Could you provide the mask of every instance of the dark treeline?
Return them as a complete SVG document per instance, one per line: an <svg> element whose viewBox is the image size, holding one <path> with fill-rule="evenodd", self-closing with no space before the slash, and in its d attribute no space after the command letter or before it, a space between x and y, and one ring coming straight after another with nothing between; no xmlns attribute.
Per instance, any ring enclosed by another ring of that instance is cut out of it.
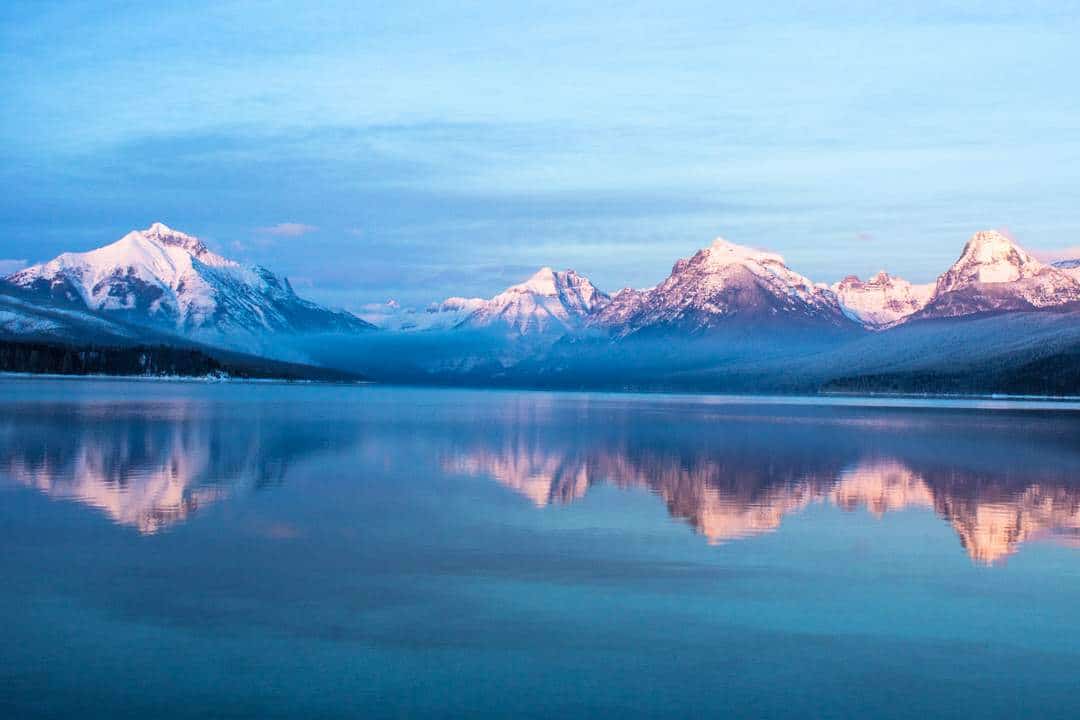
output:
<svg viewBox="0 0 1080 720"><path fill-rule="evenodd" d="M217 360L196 349L161 346L107 347L74 347L36 342L18 342L2 341L0 345L0 370L12 372L44 373L70 375L105 374L109 375L200 376L226 372L225 367Z"/></svg>
<svg viewBox="0 0 1080 720"><path fill-rule="evenodd" d="M223 352L216 357L198 348L161 345L140 345L123 347L105 346L73 346L41 342L0 340L0 372L72 375L167 376L201 377L215 375L226 375L234 378L340 381L353 381L361 379L358 375L305 365L270 360Z"/></svg>
<svg viewBox="0 0 1080 720"><path fill-rule="evenodd" d="M1070 349L1026 362L1011 358L1005 358L964 369L937 370L933 369L903 372L868 374L837 379L826 383L821 390L828 392L943 394L998 394L1052 396L1080 396L1080 347Z"/></svg>

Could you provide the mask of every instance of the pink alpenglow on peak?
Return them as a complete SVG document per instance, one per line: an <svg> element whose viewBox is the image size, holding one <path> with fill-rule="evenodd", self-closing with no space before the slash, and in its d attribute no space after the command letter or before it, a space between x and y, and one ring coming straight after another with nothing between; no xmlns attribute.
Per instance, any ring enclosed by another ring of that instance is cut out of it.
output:
<svg viewBox="0 0 1080 720"><path fill-rule="evenodd" d="M543 267L528 279L479 304L461 323L461 327L482 328L507 328L513 333L521 335L557 332L562 333L580 328L589 316L610 302L610 298L599 290L585 277L572 270L556 271L549 267Z"/></svg>
<svg viewBox="0 0 1080 720"><path fill-rule="evenodd" d="M899 323L909 316L922 309L928 303L934 292L934 283L913 284L903 279L891 276L883 270L865 282L853 275L849 276L831 286L846 311L866 326L876 329L886 328Z"/></svg>
<svg viewBox="0 0 1080 720"><path fill-rule="evenodd" d="M738 245L719 238L709 246L675 263L668 278L655 287L646 291L623 290L597 316L593 324L608 328L615 336L625 336L650 328L678 328L694 334L735 322L759 326L778 324L853 328L857 325L843 312L833 292L789 268L778 254Z"/></svg>
<svg viewBox="0 0 1080 720"><path fill-rule="evenodd" d="M990 230L975 233L965 245L960 257L937 281L932 299L914 318L956 317L981 313L1032 310L1062 306L1080 301L1080 281L1066 270L1043 264L1001 232Z"/></svg>
<svg viewBox="0 0 1080 720"><path fill-rule="evenodd" d="M207 342L245 349L258 349L266 338L278 333L349 332L372 327L349 313L328 309L298 297L287 280L259 266L247 267L212 252L197 238L156 222L146 229L133 231L111 244L87 252L63 254L50 261L26 268L2 280L20 296L48 305L109 315L135 325L147 325Z"/></svg>
<svg viewBox="0 0 1080 720"><path fill-rule="evenodd" d="M976 232L967 242L960 257L949 270L938 279L937 288L939 295L974 283L999 283L1012 282L1037 275L1046 267L1005 235L995 230Z"/></svg>
<svg viewBox="0 0 1080 720"><path fill-rule="evenodd" d="M572 270L556 271L549 267L543 267L524 281L511 286L491 298L450 297L428 306L424 311L404 310L382 319L379 324L386 328L413 331L459 329L488 329L507 332L512 336L555 336L580 329L589 317L609 302L610 298L598 289L585 277Z"/></svg>

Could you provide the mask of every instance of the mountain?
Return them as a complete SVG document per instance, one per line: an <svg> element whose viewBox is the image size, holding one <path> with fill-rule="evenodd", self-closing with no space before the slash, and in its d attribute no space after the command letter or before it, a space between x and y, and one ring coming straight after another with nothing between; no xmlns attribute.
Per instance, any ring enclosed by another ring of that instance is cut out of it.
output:
<svg viewBox="0 0 1080 720"><path fill-rule="evenodd" d="M0 292L0 339L21 339L58 340L68 343L75 343L95 341L121 342L134 340L141 334L140 330L109 318L98 316L90 311L44 306Z"/></svg>
<svg viewBox="0 0 1080 720"><path fill-rule="evenodd" d="M402 308L394 301L378 306L369 306L364 313L365 318L386 329L409 331L464 329L489 329L508 332L511 337L543 335L554 336L579 330L590 316L609 302L610 298L598 289L585 277L572 270L556 271L544 266L524 282L512 286L489 299L480 298L450 297L421 310Z"/></svg>
<svg viewBox="0 0 1080 720"><path fill-rule="evenodd" d="M508 329L507 338L595 335L597 329L613 340L659 332L689 337L728 328L742 335L767 336L775 330L801 328L805 338L826 327L832 331L885 330L911 320L962 316L991 311L1019 311L1062 306L1080 299L1080 260L1044 266L998 231L985 231L974 234L956 263L934 283L915 284L882 271L865 281L853 275L826 287L790 269L780 255L732 243L720 238L691 257L678 260L663 283L647 289L624 288L609 296L573 270L558 272L546 267L527 280L489 299L452 297L421 310L403 309L393 302L369 307L364 317L385 328L397 330Z"/></svg>
<svg viewBox="0 0 1080 720"><path fill-rule="evenodd" d="M734 244L718 238L710 246L675 264L668 278L657 286L647 290L623 290L596 314L592 324L608 329L615 337L624 337L646 330L668 329L691 334L697 334L726 325L769 327L780 326L825 327L853 330L858 327L844 312L833 290L813 283L805 277L789 269L780 255Z"/></svg>
<svg viewBox="0 0 1080 720"><path fill-rule="evenodd" d="M562 334L580 329L590 316L608 304L610 298L594 286L588 279L572 270L555 271L548 267L543 267L523 283L512 286L488 300L451 298L440 304L438 312L456 309L469 311L456 327L506 329L515 335L548 334Z"/></svg>
<svg viewBox="0 0 1080 720"><path fill-rule="evenodd" d="M365 306L359 314L362 318L380 328L388 330L408 332L415 331L433 331L448 330L457 326L470 315L488 302L482 298L449 297L441 302L433 303L422 309L403 307L393 299L384 303Z"/></svg>
<svg viewBox="0 0 1080 720"><path fill-rule="evenodd" d="M916 285L882 271L872 278L864 282L854 275L849 276L831 286L846 311L857 320L870 328L879 329L895 325L921 309L930 301L935 288L934 284Z"/></svg>
<svg viewBox="0 0 1080 720"><path fill-rule="evenodd" d="M987 312L1023 311L1057 307L1080 301L1080 281L1065 269L1043 264L1002 233L995 231L982 231L974 234L967 242L959 259L938 279L930 302L909 319L948 318Z"/></svg>
<svg viewBox="0 0 1080 720"><path fill-rule="evenodd" d="M212 252L197 238L172 229L158 222L144 230L132 232L112 244L84 253L65 253L48 262L27 268L0 280L0 290L40 306L91 312L101 316L230 347L257 348L269 337L284 334L355 332L372 328L370 324L346 312L329 309L298 297L288 281L259 266L249 268Z"/></svg>
<svg viewBox="0 0 1080 720"><path fill-rule="evenodd" d="M1071 259L1067 260L1063 260L1052 263L1052 267L1066 273L1078 281L1080 281L1080 259Z"/></svg>

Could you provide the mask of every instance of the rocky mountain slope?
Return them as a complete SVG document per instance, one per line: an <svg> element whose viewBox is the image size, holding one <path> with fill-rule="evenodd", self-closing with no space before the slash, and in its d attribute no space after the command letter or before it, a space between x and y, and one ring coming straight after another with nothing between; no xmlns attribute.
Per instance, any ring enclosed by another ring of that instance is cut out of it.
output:
<svg viewBox="0 0 1080 720"><path fill-rule="evenodd" d="M464 328L506 328L519 335L556 333L561 334L581 328L585 321L608 304L611 299L595 287L588 279L572 270L556 271L544 266L524 282L510 287L489 300L478 302L461 298L452 298L444 302L443 306L456 304L474 308L457 326Z"/></svg>
<svg viewBox="0 0 1080 720"><path fill-rule="evenodd" d="M933 295L935 285L931 284L916 285L900 278L893 277L882 271L865 282L853 275L847 277L831 286L844 308L851 316L871 329L880 329L892 326L925 307Z"/></svg>
<svg viewBox="0 0 1080 720"><path fill-rule="evenodd" d="M136 325L142 325L207 342L251 349L275 335L363 331L373 326L347 312L331 310L298 297L288 281L261 267L247 267L211 252L199 239L156 223L144 230L130 232L118 241L89 252L63 254L50 261L18 271L0 281L0 290L36 305L87 312Z"/></svg>
<svg viewBox="0 0 1080 720"><path fill-rule="evenodd" d="M675 263L668 277L654 287L644 289L624 288L609 296L572 269L557 273L546 266L529 279L489 299L452 297L420 311L389 307L373 314L384 328L399 330L505 328L514 336L571 334L600 330L613 338L624 338L644 332L669 331L693 335L724 327L788 327L884 330L912 320L962 316L993 311L1016 311L1061 307L1080 300L1080 260L1044 265L999 231L981 231L968 240L959 259L933 283L916 284L882 271L865 281L852 274L828 287L791 270L780 255L716 239L711 245Z"/></svg>
<svg viewBox="0 0 1080 720"><path fill-rule="evenodd" d="M1065 306L1080 300L1080 282L1066 270L1041 263L1006 236L996 231L983 231L974 234L965 245L960 257L937 281L931 298L924 308L911 315L910 319L944 318L965 316L978 313L1034 310Z"/></svg>
<svg viewBox="0 0 1080 720"><path fill-rule="evenodd" d="M834 292L791 270L780 255L754 249L717 239L710 246L675 264L669 276L656 287L644 291L623 290L595 315L591 324L607 329L617 337L625 337L649 329L670 329L695 334L732 322L749 324L854 327L855 323L845 314Z"/></svg>

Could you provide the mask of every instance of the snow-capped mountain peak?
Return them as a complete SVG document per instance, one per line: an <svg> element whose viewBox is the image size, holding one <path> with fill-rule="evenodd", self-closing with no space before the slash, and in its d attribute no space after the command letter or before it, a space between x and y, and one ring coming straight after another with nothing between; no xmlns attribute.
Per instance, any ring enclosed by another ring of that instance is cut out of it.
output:
<svg viewBox="0 0 1080 720"><path fill-rule="evenodd" d="M120 316L124 321L188 335L206 341L248 348L265 333L357 330L371 326L351 314L330 310L298 298L287 281L260 267L247 267L211 252L199 239L155 222L148 229L129 232L117 241L97 249L79 253L64 253L53 260L24 269L2 280L10 289L38 302Z"/></svg>
<svg viewBox="0 0 1080 720"><path fill-rule="evenodd" d="M627 335L649 327L679 327L692 332L699 332L736 319L757 323L790 322L850 327L855 324L843 312L834 293L787 267L781 255L733 243L718 237L707 247L675 263L668 278L652 289L645 291L626 290L621 292L598 315L594 323L608 328L617 335Z"/></svg>
<svg viewBox="0 0 1080 720"><path fill-rule="evenodd" d="M585 277L572 270L556 271L549 267L543 267L524 282L514 285L478 306L460 325L467 327L480 328L507 326L516 334L546 333L553 331L565 332L580 327L587 317L608 303L610 298L598 289Z"/></svg>
<svg viewBox="0 0 1080 720"><path fill-rule="evenodd" d="M556 272L550 267L546 266L541 268L529 278L525 281L508 289L510 291L530 292L549 296L557 294L557 286L558 280Z"/></svg>
<svg viewBox="0 0 1080 720"><path fill-rule="evenodd" d="M166 246L176 247L184 250L195 257L210 255L209 251L202 241L195 237L173 229L159 222L154 222L150 227L143 231L134 231L131 235L138 235Z"/></svg>
<svg viewBox="0 0 1080 720"><path fill-rule="evenodd" d="M965 245L960 257L949 270L938 280L937 293L945 293L973 283L1006 283L1037 275L1045 266L999 231L989 230L975 233Z"/></svg>
<svg viewBox="0 0 1080 720"><path fill-rule="evenodd" d="M1080 282L1067 271L1042 263L1001 232L990 230L975 233L965 245L960 257L937 281L933 297L930 302L916 317L953 317L983 312L1018 311L1059 306L1080 301Z"/></svg>
<svg viewBox="0 0 1080 720"><path fill-rule="evenodd" d="M733 243L721 237L716 237L708 247L702 251L710 264L718 266L723 266L734 263L747 264L784 264L784 258L779 254Z"/></svg>
<svg viewBox="0 0 1080 720"><path fill-rule="evenodd" d="M558 335L581 328L586 318L609 302L610 298L594 286L589 279L573 270L557 271L545 265L524 281L509 287L491 298L450 297L440 302L431 304L424 311L396 308L389 312L383 307L372 309L369 318L386 328L402 330L443 330L451 328L504 330L515 336L538 335Z"/></svg>
<svg viewBox="0 0 1080 720"><path fill-rule="evenodd" d="M896 324L925 307L933 294L935 287L933 283L917 285L893 276L882 270L865 282L853 275L847 277L831 286L832 291L836 294L845 310L859 321L871 328L885 328Z"/></svg>

